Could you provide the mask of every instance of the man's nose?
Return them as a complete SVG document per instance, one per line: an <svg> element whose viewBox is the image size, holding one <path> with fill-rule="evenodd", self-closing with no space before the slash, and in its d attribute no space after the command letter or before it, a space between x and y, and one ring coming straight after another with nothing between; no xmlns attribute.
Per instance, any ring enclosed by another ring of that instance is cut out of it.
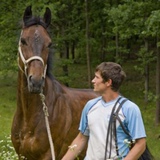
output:
<svg viewBox="0 0 160 160"><path fill-rule="evenodd" d="M95 78L94 77L91 81L93 84L95 82Z"/></svg>

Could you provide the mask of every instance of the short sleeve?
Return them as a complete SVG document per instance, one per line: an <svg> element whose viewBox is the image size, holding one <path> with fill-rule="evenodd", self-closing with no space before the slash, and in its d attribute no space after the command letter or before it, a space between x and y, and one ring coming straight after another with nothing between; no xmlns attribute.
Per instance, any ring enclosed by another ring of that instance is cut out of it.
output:
<svg viewBox="0 0 160 160"><path fill-rule="evenodd" d="M128 102L124 103L122 110L125 116L125 122L126 124L131 137L133 138L131 139L136 139L146 137L146 134L144 125L140 109L139 108L136 104L130 101L126 101Z"/></svg>

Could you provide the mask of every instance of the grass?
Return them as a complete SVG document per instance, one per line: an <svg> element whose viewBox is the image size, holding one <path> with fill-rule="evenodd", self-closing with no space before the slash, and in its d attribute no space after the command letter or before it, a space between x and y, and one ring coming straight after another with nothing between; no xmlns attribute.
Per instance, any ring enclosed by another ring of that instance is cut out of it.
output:
<svg viewBox="0 0 160 160"><path fill-rule="evenodd" d="M16 100L16 76L12 74L9 76L5 76L1 74L0 77L0 95L1 99L0 108L0 160L15 160L17 159L17 155L15 154L14 149L12 145L10 137L11 127L13 116L14 110L15 112Z"/></svg>
<svg viewBox="0 0 160 160"><path fill-rule="evenodd" d="M8 133L9 136L10 132L10 128L9 127L12 121L13 113L15 109L16 103L16 83L15 76L7 76L9 77L4 76L0 76L0 95L1 99L0 108L0 122L1 130L0 139Z"/></svg>
<svg viewBox="0 0 160 160"><path fill-rule="evenodd" d="M150 149L156 160L160 160L160 140L159 135L160 137L160 126L156 126L155 123L155 112L156 104L154 101L150 101L147 105L144 102L144 96L143 92L144 88L144 84L143 77L133 69L134 64L132 62L126 63L125 63L123 67L128 75L126 80L124 84L121 89L122 94L127 97L136 103L140 107L143 117L147 134L147 143ZM10 139L10 135L11 125L16 105L16 88L17 84L16 83L17 75L15 74L8 74L10 75L4 77L1 73L0 75L0 111L0 160L4 160L2 159L9 160L15 160L17 159L15 155L14 149L12 147ZM81 88L87 88L87 71L84 65L80 64L72 64L72 65L69 69L69 76L68 80L70 87ZM54 74L57 79L61 81L62 80L63 82L63 75L57 65L54 69L55 73ZM153 66L152 73L150 82L151 86L151 90L155 91L155 69ZM4 150L6 155L1 155Z"/></svg>

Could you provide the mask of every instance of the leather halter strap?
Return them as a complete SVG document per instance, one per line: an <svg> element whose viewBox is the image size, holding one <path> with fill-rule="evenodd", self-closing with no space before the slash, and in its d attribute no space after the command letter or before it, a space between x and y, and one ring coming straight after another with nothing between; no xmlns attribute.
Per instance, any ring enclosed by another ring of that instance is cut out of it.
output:
<svg viewBox="0 0 160 160"><path fill-rule="evenodd" d="M107 133L106 142L105 155L104 160L108 159L106 158L111 158L111 154L112 140L112 138L113 140L112 135L114 136L116 149L117 157L119 156L117 140L116 127L116 120L118 120L124 132L128 135L130 134L126 131L126 130L122 123L122 122L119 117L118 114L122 106L128 99L126 99L126 98L122 100L122 103L121 101L117 109L116 108L117 104L122 98L123 97L119 97L119 98L116 102L112 110L111 115L109 122ZM110 151L109 149L109 154L107 157L108 146L109 144ZM110 139L110 144L108 143L109 141L109 137Z"/></svg>
<svg viewBox="0 0 160 160"><path fill-rule="evenodd" d="M115 139L115 144L116 148L117 156L119 156L119 151L118 153L119 148L118 150L117 136L116 124L116 120L118 120L120 124L120 125L125 133L130 136L129 132L126 130L119 116L118 115L119 112L122 107L122 105L129 99L123 99L121 103L119 105L116 111L116 112L113 113L113 118L112 116L113 120L112 121L114 122L112 122L114 126L114 131L113 132Z"/></svg>
<svg viewBox="0 0 160 160"><path fill-rule="evenodd" d="M108 145L109 139L109 135L110 135L110 137L111 140L112 140L112 119L114 111L115 111L117 105L121 98L122 99L122 97L121 97L120 96L114 105L111 113L110 121L109 119L109 121L107 133L106 140L105 154L104 159L105 160L108 158L110 158L111 154L111 147L112 143L110 143L110 148L109 157L107 157L108 146L109 144ZM111 134L108 134L110 133L111 133ZM112 142L112 141L109 141L111 142Z"/></svg>

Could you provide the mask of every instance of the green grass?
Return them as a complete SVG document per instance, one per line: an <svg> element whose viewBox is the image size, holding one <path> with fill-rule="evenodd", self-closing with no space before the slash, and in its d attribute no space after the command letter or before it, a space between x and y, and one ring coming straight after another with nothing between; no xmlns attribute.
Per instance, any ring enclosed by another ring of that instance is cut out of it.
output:
<svg viewBox="0 0 160 160"><path fill-rule="evenodd" d="M0 79L0 95L1 99L0 102L0 124L1 128L0 139L2 139L2 137L8 134L9 136L10 132L10 128L9 126L11 125L14 109L15 111L16 101L16 83L15 76L12 75L8 77L4 76L6 77L1 76Z"/></svg>
<svg viewBox="0 0 160 160"><path fill-rule="evenodd" d="M156 104L154 101L150 101L147 105L144 102L144 96L143 92L144 88L144 79L138 72L133 69L134 63L130 62L123 65L123 66L127 74L127 78L121 89L121 93L136 103L140 108L141 109L144 121L147 134L147 142L150 149L156 160L160 160L160 138L158 138L160 135L160 126L156 126L155 123L155 112ZM10 142L8 137L10 136L11 125L14 113L16 106L16 89L17 83L16 85L17 75L15 74L11 74L8 76L4 77L4 76L0 74L0 110L0 153L5 150L9 152L13 152L13 148L8 147L7 145L8 143L11 147L11 142ZM80 64L72 64L72 67L69 68L69 78L67 79L69 83L70 87L81 88L87 88L87 71L84 65ZM59 81L64 80L63 77L62 79L63 75L60 69L57 65L54 69L54 74ZM151 86L151 90L155 91L155 71L154 73L155 68L153 66L152 73L150 82ZM4 157L0 155L0 160L3 160L3 158ZM9 158L14 160L17 158ZM94 69L92 69L92 72L94 72ZM6 160L8 158L4 158ZM15 157L14 154L13 157Z"/></svg>
<svg viewBox="0 0 160 160"><path fill-rule="evenodd" d="M17 160L16 155L13 148L10 137L11 127L13 116L14 110L15 112L16 102L16 77L14 74L8 75L10 76L5 76L1 74L0 77L0 115L0 160Z"/></svg>

